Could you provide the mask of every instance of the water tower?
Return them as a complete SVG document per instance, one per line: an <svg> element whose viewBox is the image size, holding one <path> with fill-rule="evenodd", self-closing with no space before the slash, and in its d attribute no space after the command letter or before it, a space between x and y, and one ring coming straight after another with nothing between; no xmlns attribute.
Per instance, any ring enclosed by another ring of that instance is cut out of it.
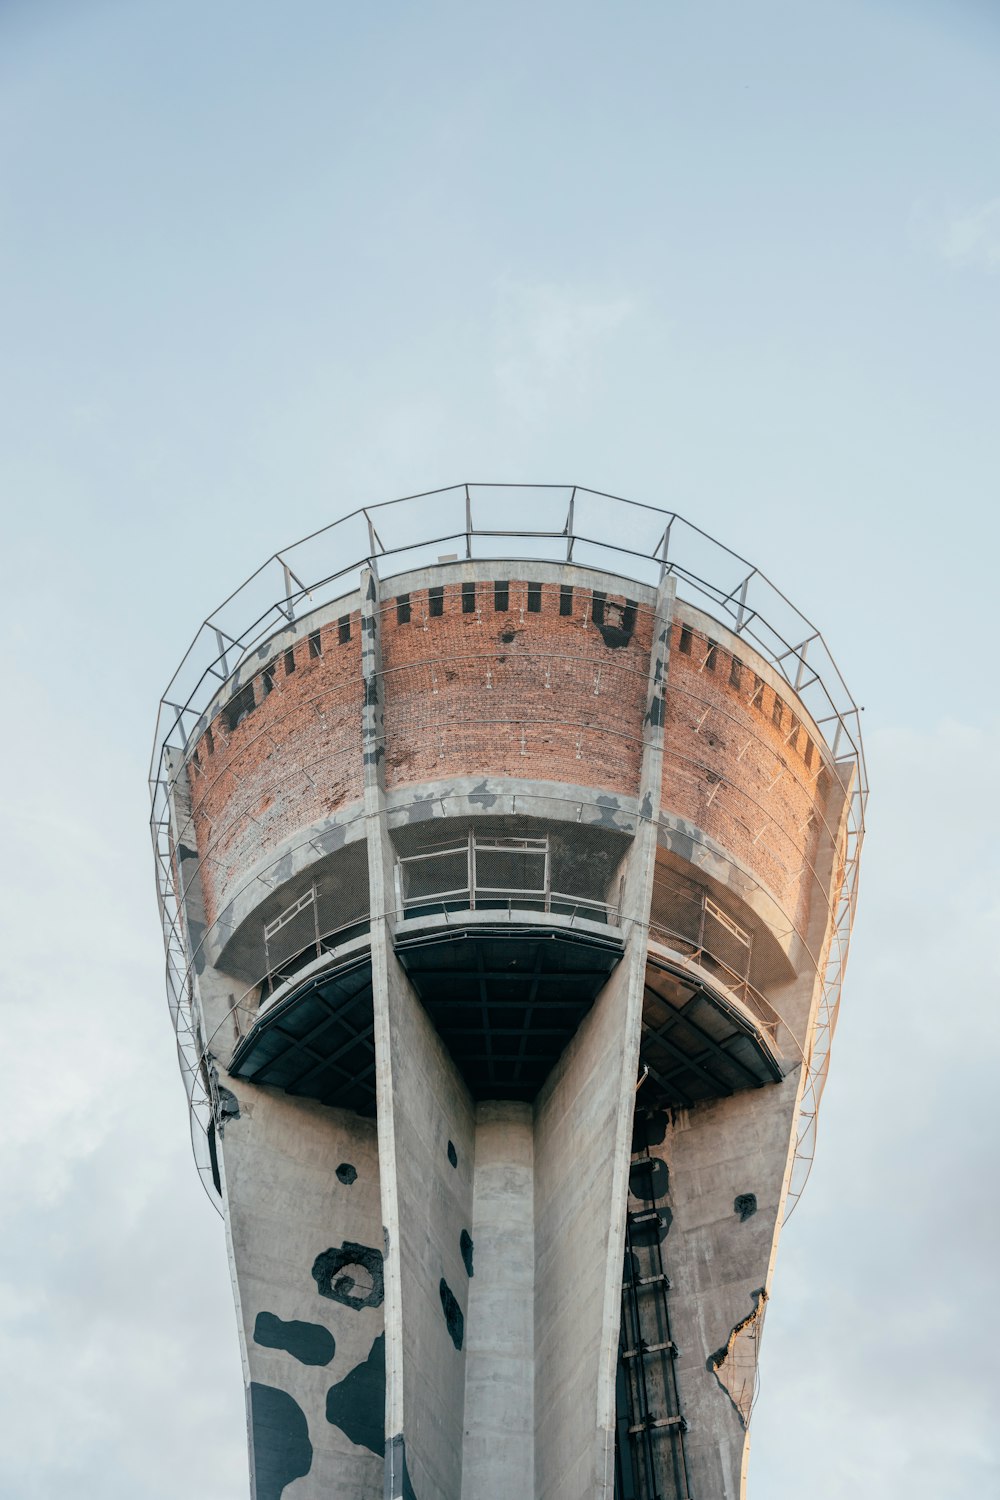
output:
<svg viewBox="0 0 1000 1500"><path fill-rule="evenodd" d="M758 1345L780 1228L807 1172L854 909L867 786L856 709L818 631L751 565L672 513L573 487L465 486L363 509L272 558L201 627L162 703L152 770L153 825L170 997L200 1173L225 1220L245 1375L255 1500L499 1500L721 1500L743 1494Z"/></svg>

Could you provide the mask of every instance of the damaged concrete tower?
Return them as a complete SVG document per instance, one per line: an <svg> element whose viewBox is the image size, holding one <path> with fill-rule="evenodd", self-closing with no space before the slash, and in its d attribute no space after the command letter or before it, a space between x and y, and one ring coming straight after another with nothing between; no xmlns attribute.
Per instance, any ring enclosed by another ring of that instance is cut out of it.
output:
<svg viewBox="0 0 1000 1500"><path fill-rule="evenodd" d="M273 558L205 623L163 700L152 773L153 827L173 1011L199 1169L225 1220L246 1382L253 1496L288 1500L732 1500L743 1494L758 1344L780 1227L807 1170L855 901L866 789L857 711L818 633L757 570L675 515L573 487L466 486L362 510Z"/></svg>

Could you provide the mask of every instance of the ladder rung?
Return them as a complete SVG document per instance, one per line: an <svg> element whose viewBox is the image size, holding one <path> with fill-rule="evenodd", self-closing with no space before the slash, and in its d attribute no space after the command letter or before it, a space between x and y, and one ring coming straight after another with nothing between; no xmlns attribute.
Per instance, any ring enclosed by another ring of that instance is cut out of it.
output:
<svg viewBox="0 0 1000 1500"><path fill-rule="evenodd" d="M629 1434L633 1435L645 1430L656 1429L664 1429L676 1427L684 1432L688 1431L688 1425L684 1417L679 1415L657 1418L651 1418L631 1426L628 1429Z"/></svg>
<svg viewBox="0 0 1000 1500"><path fill-rule="evenodd" d="M636 1278L632 1281L623 1282L623 1291L656 1284L663 1284L666 1290L671 1289L671 1282L666 1273L658 1273L650 1276Z"/></svg>
<svg viewBox="0 0 1000 1500"><path fill-rule="evenodd" d="M623 1351L621 1358L627 1360L663 1352L669 1352L673 1355L677 1354L676 1347L670 1340L652 1344L644 1344L637 1348Z"/></svg>

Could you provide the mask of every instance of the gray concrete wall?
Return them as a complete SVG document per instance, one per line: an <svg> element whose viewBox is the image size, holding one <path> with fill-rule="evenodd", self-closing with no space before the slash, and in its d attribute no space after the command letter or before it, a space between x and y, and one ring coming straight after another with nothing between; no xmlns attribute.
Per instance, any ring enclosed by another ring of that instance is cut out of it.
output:
<svg viewBox="0 0 1000 1500"><path fill-rule="evenodd" d="M533 1113L530 1104L487 1102L477 1106L472 1241L473 1274L469 1282L462 1500L495 1500L499 1496L534 1496L534 1160Z"/></svg>
<svg viewBox="0 0 1000 1500"><path fill-rule="evenodd" d="M382 1493L383 1308L379 1167L374 1125L352 1114L227 1078L220 1149L227 1228L248 1391L252 1493L257 1500L298 1500L321 1495L327 1500L378 1500Z"/></svg>

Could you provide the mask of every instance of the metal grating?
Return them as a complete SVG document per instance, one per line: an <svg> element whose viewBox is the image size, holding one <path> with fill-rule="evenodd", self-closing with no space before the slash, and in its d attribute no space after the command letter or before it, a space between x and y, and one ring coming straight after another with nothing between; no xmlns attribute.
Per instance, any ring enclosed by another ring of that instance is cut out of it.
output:
<svg viewBox="0 0 1000 1500"><path fill-rule="evenodd" d="M362 1115L375 1114L375 1057L371 962L368 954L331 974L321 975L301 986L261 1017L236 1049L229 1070L232 1075L255 1083L280 1088L289 1094L315 1099L324 1104L353 1110Z"/></svg>
<svg viewBox="0 0 1000 1500"><path fill-rule="evenodd" d="M613 939L542 928L505 928L501 930L467 928L397 939L397 954L423 1004L476 1099L532 1101L622 955L623 945Z"/></svg>

